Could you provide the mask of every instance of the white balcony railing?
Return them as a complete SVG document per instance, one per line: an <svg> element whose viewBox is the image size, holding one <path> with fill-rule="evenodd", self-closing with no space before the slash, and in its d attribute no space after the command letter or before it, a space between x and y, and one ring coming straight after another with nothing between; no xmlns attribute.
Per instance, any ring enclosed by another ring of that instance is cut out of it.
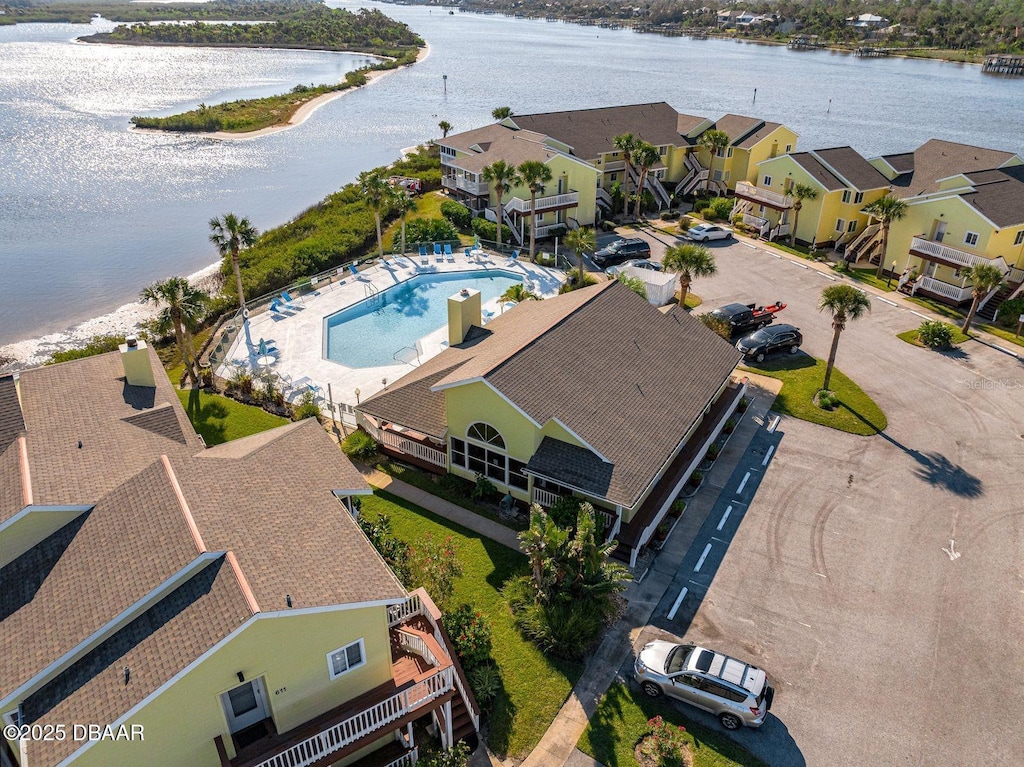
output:
<svg viewBox="0 0 1024 767"><path fill-rule="evenodd" d="M1005 278L1007 283L1012 284L1019 284L1024 283L1024 270L1016 267L1011 267Z"/></svg>
<svg viewBox="0 0 1024 767"><path fill-rule="evenodd" d="M571 191L566 193L536 198L536 211L541 212L548 209L559 207L565 207L577 205L579 200L579 193L576 191ZM505 210L528 214L530 211L530 200L513 197L505 206Z"/></svg>
<svg viewBox="0 0 1024 767"><path fill-rule="evenodd" d="M418 758L418 747L416 747L411 750L406 752L401 756L386 765L385 767L413 767L417 764Z"/></svg>
<svg viewBox="0 0 1024 767"><path fill-rule="evenodd" d="M910 249L913 254L926 257L930 256L948 263L964 267L968 267L978 264L989 264L995 266L1004 272L1008 271L1008 266L1001 256L993 259L948 246L925 238L920 235L912 238Z"/></svg>
<svg viewBox="0 0 1024 767"><path fill-rule="evenodd" d="M567 230L567 224L563 223L556 223L554 224L538 226L536 228L536 237L541 238L545 237L558 230Z"/></svg>
<svg viewBox="0 0 1024 767"><path fill-rule="evenodd" d="M746 181L741 181L736 184L735 194L739 196L756 201L760 204L765 204L775 208L786 209L793 207L793 200L791 196L783 194L759 187Z"/></svg>
<svg viewBox="0 0 1024 767"><path fill-rule="evenodd" d="M971 299L972 288L953 285L930 277L924 276L917 284L917 288L926 290L959 303Z"/></svg>
<svg viewBox="0 0 1024 767"><path fill-rule="evenodd" d="M550 508L562 497L557 494L542 488L534 487L533 490L533 501L545 508Z"/></svg>
<svg viewBox="0 0 1024 767"><path fill-rule="evenodd" d="M390 430L380 430L380 441L385 446L443 468L447 468L447 456L445 452L406 438Z"/></svg>
<svg viewBox="0 0 1024 767"><path fill-rule="evenodd" d="M462 176L444 176L442 179L442 186L449 189L457 189L476 196L490 195L490 186L488 182L478 182L472 181Z"/></svg>

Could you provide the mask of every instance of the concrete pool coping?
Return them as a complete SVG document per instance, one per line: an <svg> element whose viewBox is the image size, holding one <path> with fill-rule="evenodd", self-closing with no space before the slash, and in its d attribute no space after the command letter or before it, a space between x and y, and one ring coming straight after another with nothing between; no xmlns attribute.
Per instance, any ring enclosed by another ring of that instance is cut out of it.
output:
<svg viewBox="0 0 1024 767"><path fill-rule="evenodd" d="M463 253L456 254L451 261L439 261L432 255L424 266L418 256L394 259L329 285L319 291L295 300L293 310L282 312L265 311L248 320L248 331L238 334L217 374L229 380L236 364L248 369L253 375L277 374L289 399L293 401L312 386L326 412L328 405L328 384L331 399L336 407L334 418L353 422L352 408L361 400L381 390L447 346L447 329L443 326L412 342L419 348L418 360L411 353L408 361L374 367L354 368L326 359L327 318L364 301L372 295L404 283L417 276L464 272L502 271L529 281L532 290L543 298L555 295L566 277L561 271L484 252L482 256L468 257ZM272 349L271 364L263 365L268 359L258 355L261 339ZM496 298L484 304L485 312L500 313L504 308ZM458 293L458 282L453 282L452 294Z"/></svg>

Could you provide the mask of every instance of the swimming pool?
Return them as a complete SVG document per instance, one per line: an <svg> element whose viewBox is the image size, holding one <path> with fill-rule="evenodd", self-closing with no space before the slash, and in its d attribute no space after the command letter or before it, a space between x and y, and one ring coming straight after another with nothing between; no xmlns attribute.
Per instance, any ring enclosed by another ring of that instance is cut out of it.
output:
<svg viewBox="0 0 1024 767"><path fill-rule="evenodd" d="M522 277L506 271L490 269L486 270L418 275L377 295L334 314L326 318L326 358L352 368L376 367L396 364L396 353L415 345L416 341L444 326L447 321L447 299L463 288L478 289L484 304L502 294L512 285L522 281Z"/></svg>

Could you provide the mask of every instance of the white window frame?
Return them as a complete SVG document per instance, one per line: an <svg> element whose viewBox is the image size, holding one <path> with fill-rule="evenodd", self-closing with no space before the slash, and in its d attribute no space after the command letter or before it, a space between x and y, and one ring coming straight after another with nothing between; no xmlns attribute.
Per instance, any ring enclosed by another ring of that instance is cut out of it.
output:
<svg viewBox="0 0 1024 767"><path fill-rule="evenodd" d="M851 200L852 196L852 191L848 189L844 189L842 195L842 204L849 204Z"/></svg>
<svg viewBox="0 0 1024 767"><path fill-rule="evenodd" d="M359 639L349 643L337 649L326 654L326 657L330 679L334 680L346 674L350 671L361 667L367 664L364 639L359 637ZM348 665L348 659L347 650L354 645L358 645L361 659L359 663L355 665ZM347 667L338 673L334 673L334 665L332 658L342 652Z"/></svg>
<svg viewBox="0 0 1024 767"><path fill-rule="evenodd" d="M857 231L857 220L850 220L847 225L847 232L850 233Z"/></svg>
<svg viewBox="0 0 1024 767"><path fill-rule="evenodd" d="M769 175L765 175L763 178L763 187L772 187L773 178Z"/></svg>
<svg viewBox="0 0 1024 767"><path fill-rule="evenodd" d="M856 192L854 195L854 201L853 199L854 204L862 204L864 197L864 192Z"/></svg>
<svg viewBox="0 0 1024 767"><path fill-rule="evenodd" d="M978 242L980 238L980 234L976 232L966 231L964 238L964 244L971 246L977 246Z"/></svg>
<svg viewBox="0 0 1024 767"><path fill-rule="evenodd" d="M845 232L847 223L845 219L838 218L836 222L835 229L836 232Z"/></svg>
<svg viewBox="0 0 1024 767"><path fill-rule="evenodd" d="M1024 243L1024 228L1016 233L1014 241L1014 246L1018 246Z"/></svg>

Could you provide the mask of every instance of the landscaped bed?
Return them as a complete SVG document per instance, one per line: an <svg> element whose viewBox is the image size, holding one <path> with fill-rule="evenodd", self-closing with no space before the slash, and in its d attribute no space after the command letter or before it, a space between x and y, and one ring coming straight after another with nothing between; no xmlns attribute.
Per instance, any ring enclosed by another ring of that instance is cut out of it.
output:
<svg viewBox="0 0 1024 767"><path fill-rule="evenodd" d="M782 390L776 398L772 409L777 412L849 433L870 436L884 430L887 426L886 416L878 406L861 388L838 369L833 370L830 387L839 400L839 406L831 411L820 408L814 402L814 395L822 386L826 365L826 361L799 354L785 359L741 368L748 371L775 378L783 382Z"/></svg>
<svg viewBox="0 0 1024 767"><path fill-rule="evenodd" d="M512 615L499 590L510 577L527 572L527 560L522 554L476 534L378 489L374 495L363 499L362 514L372 520L383 513L390 517L392 533L404 542L420 541L427 532L437 541L451 535L464 574L456 582L453 604L468 603L490 620L492 631L492 655L501 673L502 689L497 695L489 723L488 745L498 754L521 759L532 750L553 720L582 670L579 663L550 660L524 638L514 626Z"/></svg>
<svg viewBox="0 0 1024 767"><path fill-rule="evenodd" d="M764 762L719 733L691 722L667 701L650 699L622 684L615 684L607 691L576 747L608 767L624 767L637 764L633 749L639 740L649 731L648 720L660 714L666 722L686 727L685 739L689 741L694 767L729 767L736 765L747 767L764 767Z"/></svg>

